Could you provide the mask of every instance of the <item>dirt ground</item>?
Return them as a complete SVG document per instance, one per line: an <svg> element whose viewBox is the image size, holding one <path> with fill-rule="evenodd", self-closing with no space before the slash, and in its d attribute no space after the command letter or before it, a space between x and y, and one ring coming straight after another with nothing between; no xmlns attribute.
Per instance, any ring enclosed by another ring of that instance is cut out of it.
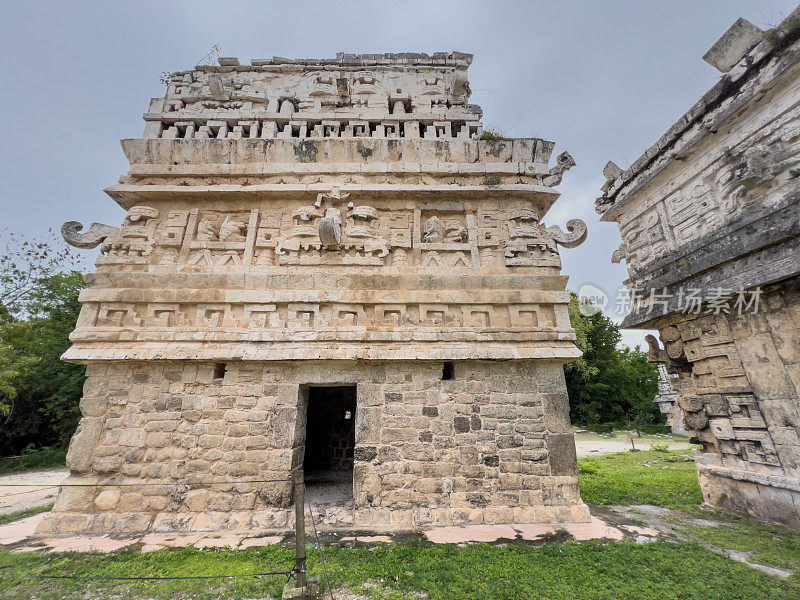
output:
<svg viewBox="0 0 800 600"><path fill-rule="evenodd" d="M21 511L53 502L58 492L58 486L68 475L68 471L64 469L27 472L0 476L0 515Z"/></svg>
<svg viewBox="0 0 800 600"><path fill-rule="evenodd" d="M631 450L631 443L627 432L620 432L613 436L602 436L592 433L576 433L575 438L577 457L593 456ZM667 445L670 450L688 449L692 447L687 438L675 436L652 436L644 435L640 437L634 435L633 444L637 450L649 450L652 445Z"/></svg>

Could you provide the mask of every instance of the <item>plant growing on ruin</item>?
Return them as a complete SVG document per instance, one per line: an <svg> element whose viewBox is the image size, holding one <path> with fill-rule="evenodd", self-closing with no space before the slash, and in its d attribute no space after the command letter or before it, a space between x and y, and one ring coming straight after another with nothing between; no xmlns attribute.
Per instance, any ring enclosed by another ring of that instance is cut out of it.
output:
<svg viewBox="0 0 800 600"><path fill-rule="evenodd" d="M483 141L501 141L507 139L503 134L495 130L489 129L484 129L479 139Z"/></svg>
<svg viewBox="0 0 800 600"><path fill-rule="evenodd" d="M211 48L209 52L198 61L195 63L198 65L210 65L217 61L222 50L220 45L215 44ZM159 77L159 81L164 85L168 87L170 85L174 72L168 71L162 71Z"/></svg>

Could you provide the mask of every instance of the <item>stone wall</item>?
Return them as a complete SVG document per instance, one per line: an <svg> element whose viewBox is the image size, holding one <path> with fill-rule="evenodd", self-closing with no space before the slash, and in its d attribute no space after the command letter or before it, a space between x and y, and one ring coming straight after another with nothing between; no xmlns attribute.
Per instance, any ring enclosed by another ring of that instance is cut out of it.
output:
<svg viewBox="0 0 800 600"><path fill-rule="evenodd" d="M670 369L680 374L675 384L683 424L690 436L705 446L695 454L706 504L749 514L760 519L800 527L800 357L800 279L795 280L764 289L761 308L756 315L721 314L672 316L656 322L666 347L660 354Z"/></svg>
<svg viewBox="0 0 800 600"><path fill-rule="evenodd" d="M291 483L235 483L283 478L302 461L307 385L357 384L356 433L353 505L326 509L322 521L331 526L408 528L471 523L582 521L589 516L579 497L573 436L570 429L561 363L541 361L456 361L453 380L442 380L442 362L299 362L227 363L223 379L214 379L214 363L156 362L91 364L81 405L83 418L67 455L72 474L67 483L98 484L94 487L65 488L38 533L77 531L127 533L138 531L256 530L289 528L292 518ZM103 484L126 483L122 488Z"/></svg>

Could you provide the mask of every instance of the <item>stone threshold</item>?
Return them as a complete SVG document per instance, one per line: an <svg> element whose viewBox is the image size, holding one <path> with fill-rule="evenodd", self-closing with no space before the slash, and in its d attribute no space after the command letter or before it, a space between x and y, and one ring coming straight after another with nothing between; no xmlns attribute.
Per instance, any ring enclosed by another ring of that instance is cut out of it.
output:
<svg viewBox="0 0 800 600"><path fill-rule="evenodd" d="M89 513L61 511L47 513L38 526L37 535L41 537L56 537L109 535L122 539L141 537L151 534L177 536L195 535L251 537L255 536L288 534L294 530L294 507L273 508L246 511L164 511L156 513L106 511ZM589 523L591 518L588 507L582 503L568 505L516 507L451 507L435 509L419 509L355 508L352 503L312 505L313 514L306 510L305 525L309 533L315 527L322 531L358 531L384 533L417 532L448 527L480 526L513 523L528 525L560 523Z"/></svg>
<svg viewBox="0 0 800 600"><path fill-rule="evenodd" d="M728 467L704 464L698 461L698 471L708 474L740 481L754 483L775 488L783 489L795 492L800 492L800 478L761 473Z"/></svg>

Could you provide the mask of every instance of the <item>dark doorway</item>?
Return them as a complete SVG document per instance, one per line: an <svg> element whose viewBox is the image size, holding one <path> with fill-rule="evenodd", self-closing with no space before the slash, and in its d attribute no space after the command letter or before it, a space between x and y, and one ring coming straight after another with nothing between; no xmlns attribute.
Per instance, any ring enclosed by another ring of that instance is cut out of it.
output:
<svg viewBox="0 0 800 600"><path fill-rule="evenodd" d="M338 504L353 499L353 470L355 435L356 386L332 386L330 387L308 387L308 396L304 465L305 479L310 499L315 504Z"/></svg>

